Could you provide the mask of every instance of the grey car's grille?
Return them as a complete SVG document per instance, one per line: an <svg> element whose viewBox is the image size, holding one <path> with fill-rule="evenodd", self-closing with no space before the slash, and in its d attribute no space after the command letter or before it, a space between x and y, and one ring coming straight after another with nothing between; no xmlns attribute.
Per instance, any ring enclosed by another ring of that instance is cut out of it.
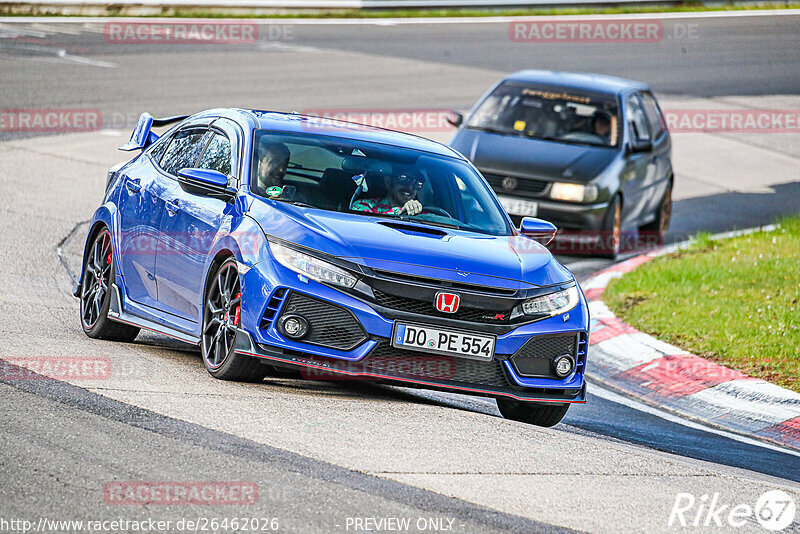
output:
<svg viewBox="0 0 800 534"><path fill-rule="evenodd" d="M547 189L550 182L531 178L514 177L510 177L502 175L483 173L483 175L495 191L502 194L529 196L541 196ZM506 178L512 178L517 186L509 190L504 187L503 183Z"/></svg>

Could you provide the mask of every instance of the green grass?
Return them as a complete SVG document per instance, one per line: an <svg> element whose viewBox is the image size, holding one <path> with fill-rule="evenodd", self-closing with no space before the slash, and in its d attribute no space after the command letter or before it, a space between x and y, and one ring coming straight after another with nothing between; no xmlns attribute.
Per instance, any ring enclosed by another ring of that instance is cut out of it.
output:
<svg viewBox="0 0 800 534"><path fill-rule="evenodd" d="M640 330L693 353L754 376L800 392L800 216L783 219L776 230L716 241L707 234L698 235L689 249L652 260L611 283L604 294L605 303L620 317Z"/></svg>
<svg viewBox="0 0 800 534"><path fill-rule="evenodd" d="M685 1L673 5L565 8L466 9L356 9L302 10L255 8L236 8L222 7L214 9L182 8L178 7L145 8L136 6L130 7L121 4L109 5L100 16L178 17L183 18L270 18L275 19L298 18L402 18L425 17L475 17L498 16L510 17L535 16L566 16L604 14L650 13L724 11L735 11L773 9L800 9L800 2L771 2L740 4L705 5L694 1ZM33 5L17 4L7 4L0 7L0 15L9 16L84 16L85 12L63 15L59 11Z"/></svg>

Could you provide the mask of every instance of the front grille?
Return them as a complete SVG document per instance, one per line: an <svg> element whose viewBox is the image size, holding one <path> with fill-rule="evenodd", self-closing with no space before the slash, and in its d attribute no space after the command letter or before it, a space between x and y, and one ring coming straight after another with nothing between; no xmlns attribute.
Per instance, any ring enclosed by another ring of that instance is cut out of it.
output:
<svg viewBox="0 0 800 534"><path fill-rule="evenodd" d="M386 342L382 342L363 359L359 363L367 368L381 370L381 374L395 376L399 378L416 379L453 382L500 387L509 387L508 383L500 360L481 361L400 349L395 348Z"/></svg>
<svg viewBox="0 0 800 534"><path fill-rule="evenodd" d="M542 335L534 336L512 355L511 361L518 373L523 376L530 377L538 377L557 378L552 369L551 361L561 355L567 354L576 359L577 366L582 367L582 359L576 357L576 344L578 340L575 334L565 335Z"/></svg>
<svg viewBox="0 0 800 534"><path fill-rule="evenodd" d="M366 340L367 335L361 324L350 311L335 304L292 291L282 309L281 316L294 314L302 316L309 323L309 333L300 341L302 342L347 351L351 350Z"/></svg>
<svg viewBox="0 0 800 534"><path fill-rule="evenodd" d="M517 183L516 189L508 190L503 187L503 180L508 177L503 175L489 174L484 173L483 175L494 190L500 193L517 194L524 196L541 196L546 190L549 184L548 181L529 178L517 177L512 177Z"/></svg>
<svg viewBox="0 0 800 534"><path fill-rule="evenodd" d="M386 308L417 314L479 323L500 324L510 322L511 310L490 310L465 307L461 306L455 313L442 313L435 309L433 299L427 300L421 300L386 294L373 288L374 294L379 305Z"/></svg>
<svg viewBox="0 0 800 534"><path fill-rule="evenodd" d="M462 290L494 296L513 296L518 292L513 289L500 288L439 279L381 270L376 269L374 272L384 278L406 283L423 284L446 290Z"/></svg>

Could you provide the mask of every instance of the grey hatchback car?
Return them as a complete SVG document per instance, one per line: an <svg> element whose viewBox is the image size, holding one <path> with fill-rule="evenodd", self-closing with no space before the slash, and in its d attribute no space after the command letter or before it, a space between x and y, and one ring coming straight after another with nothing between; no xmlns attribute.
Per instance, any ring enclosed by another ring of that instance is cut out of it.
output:
<svg viewBox="0 0 800 534"><path fill-rule="evenodd" d="M597 255L615 257L625 245L622 236L646 234L659 240L669 226L672 204L673 173L670 135L658 103L648 84L604 75L526 70L509 75L489 90L465 117L457 113L453 123L459 128L450 145L472 161L496 192L506 210L517 223L524 216L537 217L551 221L561 230L560 235L590 237L596 242L595 248L581 247Z"/></svg>

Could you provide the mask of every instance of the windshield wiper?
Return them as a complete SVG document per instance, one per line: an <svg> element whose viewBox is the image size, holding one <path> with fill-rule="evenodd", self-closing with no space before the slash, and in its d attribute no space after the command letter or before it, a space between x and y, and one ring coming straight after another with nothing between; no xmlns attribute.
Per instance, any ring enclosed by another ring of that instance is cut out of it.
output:
<svg viewBox="0 0 800 534"><path fill-rule="evenodd" d="M500 129L486 126L481 126L467 125L465 129L471 129L485 132L498 134L505 135L515 135L515 133Z"/></svg>
<svg viewBox="0 0 800 534"><path fill-rule="evenodd" d="M310 205L310 204L295 200L286 199L278 197L271 199L278 201L291 204L296 206L303 207L316 208L316 206Z"/></svg>
<svg viewBox="0 0 800 534"><path fill-rule="evenodd" d="M462 227L456 224L440 222L436 221L432 221L425 219L416 219L404 216L394 216L393 218L401 221L419 224L424 224L441 227L453 229L462 229Z"/></svg>
<svg viewBox="0 0 800 534"><path fill-rule="evenodd" d="M526 136L533 139L541 140L552 141L568 144L574 144L591 146L608 147L609 145L599 143L595 143L590 141L569 139L564 139L560 137L550 136L544 136L540 137L536 136Z"/></svg>

